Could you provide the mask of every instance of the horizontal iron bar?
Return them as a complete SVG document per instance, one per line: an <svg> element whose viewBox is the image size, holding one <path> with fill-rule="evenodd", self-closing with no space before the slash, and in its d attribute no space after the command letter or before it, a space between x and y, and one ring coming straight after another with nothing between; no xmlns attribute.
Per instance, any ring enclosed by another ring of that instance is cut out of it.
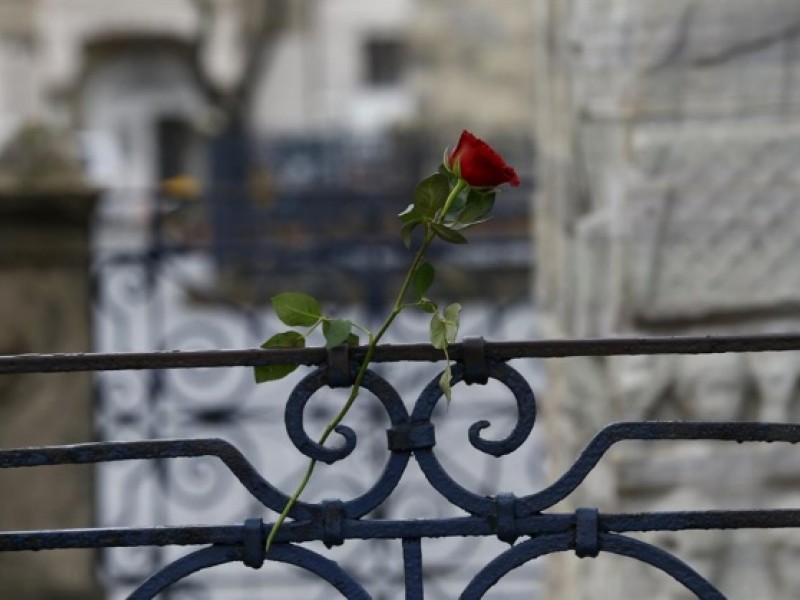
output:
<svg viewBox="0 0 800 600"><path fill-rule="evenodd" d="M13 531L0 533L0 551L44 550L49 549L130 547L151 546L221 544L232 545L242 542L242 526L187 526L181 527L130 528L113 528Z"/></svg>
<svg viewBox="0 0 800 600"><path fill-rule="evenodd" d="M244 542L244 527L230 526L201 526L134 528L76 529L5 532L0 533L0 552L76 548L93 548L215 544L234 545ZM626 514L599 514L600 531L619 533L629 532L728 529L800 528L800 510L778 509L777 510L691 511ZM440 519L383 520L342 520L342 539L386 539L490 536L497 533L491 518L475 517L455 517ZM573 531L575 527L575 513L543 514L518 519L517 530L520 536L546 535ZM294 543L322 540L322 525L305 521L285 523L276 535L277 543ZM264 533L270 530L271 524L264 523Z"/></svg>
<svg viewBox="0 0 800 600"><path fill-rule="evenodd" d="M0 356L0 374L155 369L208 368L284 364L317 365L326 361L327 351L323 348L305 348L301 349L265 349L123 353L30 354ZM503 361L521 358L536 358L660 354L690 354L800 350L800 333L730 336L703 336L624 338L600 338L499 342L486 342L486 358ZM445 359L444 353L428 344L390 345L379 346L373 358L373 362L418 361L434 362ZM463 351L461 343L450 346L450 358L460 361ZM362 346L351 349L352 359L361 360L367 349Z"/></svg>

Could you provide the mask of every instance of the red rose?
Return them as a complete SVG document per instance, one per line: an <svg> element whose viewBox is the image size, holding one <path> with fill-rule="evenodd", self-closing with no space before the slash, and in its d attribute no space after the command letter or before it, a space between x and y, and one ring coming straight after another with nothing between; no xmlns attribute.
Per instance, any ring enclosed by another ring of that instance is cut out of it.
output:
<svg viewBox="0 0 800 600"><path fill-rule="evenodd" d="M487 188L495 187L505 183L515 186L520 185L520 180L514 169L505 163L502 157L486 143L468 131L464 130L455 149L447 158L446 167L458 175L472 187Z"/></svg>

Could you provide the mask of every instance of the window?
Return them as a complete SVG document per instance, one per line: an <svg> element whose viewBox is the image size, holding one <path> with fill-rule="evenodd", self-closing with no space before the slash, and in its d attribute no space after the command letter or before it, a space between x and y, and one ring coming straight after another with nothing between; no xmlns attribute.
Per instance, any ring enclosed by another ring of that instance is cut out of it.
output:
<svg viewBox="0 0 800 600"><path fill-rule="evenodd" d="M187 162L191 134L189 124L183 119L172 117L166 117L158 120L156 125L157 129L158 157L157 171L159 180L161 180L178 175L185 174L187 170Z"/></svg>
<svg viewBox="0 0 800 600"><path fill-rule="evenodd" d="M372 86L386 86L397 85L400 81L403 73L405 58L405 46L403 42L397 39L385 38L372 38L365 43L366 83Z"/></svg>

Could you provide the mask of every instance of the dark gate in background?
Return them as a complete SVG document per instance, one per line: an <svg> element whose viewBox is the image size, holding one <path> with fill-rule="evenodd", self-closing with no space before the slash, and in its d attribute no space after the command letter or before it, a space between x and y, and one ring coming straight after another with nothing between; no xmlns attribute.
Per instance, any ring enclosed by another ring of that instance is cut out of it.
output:
<svg viewBox="0 0 800 600"><path fill-rule="evenodd" d="M254 348L273 333L285 328L272 317L267 300L274 293L295 290L315 294L333 311L367 324L381 320L410 254L399 240L396 214L406 206L419 175L419 142L353 141L309 139L282 140L256 148L257 162L244 169L241 140L222 138L214 150L215 180L197 197L155 194L139 240L121 248L112 243L100 248L95 268L95 322L97 351L112 352ZM283 490L297 482L306 464L287 436L283 420L284 403L302 373L287 381L256 388L249 368L175 370L149 369L97 373L96 429L99 440L124 441L218 437L238 448L257 469ZM432 256L441 274L433 295L464 304L463 334L503 339L534 335L536 326L529 293L531 246L528 239L530 176L523 187L500 197L496 218L455 254L439 245ZM210 457L189 461L160 460L98 464L98 526L135 527L186 523L235 524L255 515L268 521L275 516L236 482L221 462ZM275 597L326 598L329 592L314 578L268 565L258 572L218 568L171 587L164 598L245 598L269 585ZM310 498L351 497L378 474L384 465L386 413L378 404L365 402L353 413L352 422L359 435L359 446L345 467L333 466L316 479ZM101 570L113 598L122 596L148 576L185 553L184 547L155 546L103 550ZM379 597L393 598L403 577L402 562L393 544L375 538L359 548L351 546L338 550L337 558ZM503 469L478 451L452 465L466 480L486 493L515 479L520 490L540 479L539 441L528 441L529 457ZM430 571L438 574L428 591L432 598L453 596L436 581L466 582L467 574L497 550L497 542L454 541L435 544L428 557ZM458 514L446 501L423 496L424 479L419 471L408 476L408 484L372 513L379 518ZM457 438L468 424L486 416L510 427L516 418L514 404L500 386L488 393L498 401L489 405L466 402L452 410L438 439ZM408 407L437 368L429 364L409 371L399 364L378 365L375 372L391 380ZM312 432L322 427L342 398L341 393L321 391L308 406L307 427ZM406 343L427 340L427 317L410 314L397 323L388 341ZM543 381L538 365L529 361L519 368L535 388ZM530 161L530 148L510 143L507 150Z"/></svg>

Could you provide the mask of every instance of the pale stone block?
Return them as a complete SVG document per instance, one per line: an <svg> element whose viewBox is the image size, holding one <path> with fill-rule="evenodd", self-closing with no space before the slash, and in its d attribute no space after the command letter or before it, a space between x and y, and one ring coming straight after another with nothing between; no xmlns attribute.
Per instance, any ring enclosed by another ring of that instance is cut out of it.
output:
<svg viewBox="0 0 800 600"><path fill-rule="evenodd" d="M631 219L629 250L633 264L631 272L636 317L648 321L702 318L714 313L773 310L800 304L800 274L794 260L800 250L800 187L794 165L800 161L800 135L791 128L752 127L722 133L707 127L689 134L641 132L635 144L641 172L652 182L642 186L632 185L626 192Z"/></svg>
<svg viewBox="0 0 800 600"><path fill-rule="evenodd" d="M577 104L590 112L635 117L664 115L717 117L721 115L739 116L766 111L781 114L789 101L796 107L800 94L800 83L795 76L798 66L796 45L800 31L800 4L779 0L754 3L747 0L676 0L668 2L622 0L611 2L600 0L578 0L574 20L569 24Z"/></svg>
<svg viewBox="0 0 800 600"><path fill-rule="evenodd" d="M800 4L792 0L673 0L559 0L536 12L549 36L539 68L545 92L539 96L541 190L536 217L541 223L537 245L541 307L554 335L698 335L796 331L800 320L800 170L800 132L796 117L800 109ZM549 425L570 432L552 454L558 475L570 465L574 447L611 421L656 419L796 421L800 415L799 360L795 354L623 357L574 368L550 367L551 399L559 408L547 411ZM603 478L613 486L588 485L577 492L570 505L610 502L619 511L731 508L796 507L800 501L800 455L789 445L744 444L740 447L711 442L625 443L604 458ZM800 585L789 567L800 545L786 530L776 535L738 531L652 534L648 539L683 558L733 598L794 598ZM562 598L648 598L673 600L691 597L668 577L628 560L581 561L579 569L566 557L554 557L551 596Z"/></svg>

